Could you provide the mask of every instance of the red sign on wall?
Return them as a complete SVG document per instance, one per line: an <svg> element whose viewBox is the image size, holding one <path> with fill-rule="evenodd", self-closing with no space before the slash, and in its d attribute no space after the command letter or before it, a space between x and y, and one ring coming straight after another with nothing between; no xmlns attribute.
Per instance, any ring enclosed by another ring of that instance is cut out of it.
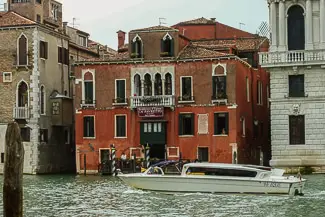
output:
<svg viewBox="0 0 325 217"><path fill-rule="evenodd" d="M162 107L139 107L137 108L138 114L138 116L141 117L163 117L164 115L164 108Z"/></svg>

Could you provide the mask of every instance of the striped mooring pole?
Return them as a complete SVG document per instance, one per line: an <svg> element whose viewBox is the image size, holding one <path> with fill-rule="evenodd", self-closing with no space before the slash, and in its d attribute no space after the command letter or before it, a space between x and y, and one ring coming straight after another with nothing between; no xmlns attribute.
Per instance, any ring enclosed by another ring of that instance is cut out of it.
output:
<svg viewBox="0 0 325 217"><path fill-rule="evenodd" d="M150 164L150 159L149 161L150 157L150 148L147 142L147 145L145 149L145 153L146 157L145 155L146 163L146 168L149 168Z"/></svg>
<svg viewBox="0 0 325 217"><path fill-rule="evenodd" d="M116 157L116 152L115 154L116 150L114 146L115 145L112 145L111 150L111 156L112 170L112 175L114 176L116 173L116 168L115 163L116 165L115 161Z"/></svg>

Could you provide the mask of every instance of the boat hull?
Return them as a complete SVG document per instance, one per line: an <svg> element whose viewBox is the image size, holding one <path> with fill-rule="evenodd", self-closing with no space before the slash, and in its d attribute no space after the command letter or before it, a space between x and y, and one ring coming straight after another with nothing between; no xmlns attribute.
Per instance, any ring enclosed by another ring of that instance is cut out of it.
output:
<svg viewBox="0 0 325 217"><path fill-rule="evenodd" d="M146 190L168 192L192 192L215 193L227 193L258 194L279 194L294 195L298 193L302 193L305 184L305 180L296 180L292 181L284 179L275 181L277 180L272 179L268 180L244 179L231 179L214 177L200 176L185 176L152 175L132 174L123 175L123 174L118 177L125 183L135 188Z"/></svg>

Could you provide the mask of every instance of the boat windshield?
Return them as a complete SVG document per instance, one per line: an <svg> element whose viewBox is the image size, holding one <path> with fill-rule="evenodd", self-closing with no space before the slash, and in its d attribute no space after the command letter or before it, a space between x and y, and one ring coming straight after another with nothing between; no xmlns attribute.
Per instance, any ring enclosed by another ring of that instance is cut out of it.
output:
<svg viewBox="0 0 325 217"><path fill-rule="evenodd" d="M186 172L187 175L202 175L221 176L225 176L244 177L256 177L257 173L256 171L246 170L242 169L226 168L222 168L204 167L189 167Z"/></svg>

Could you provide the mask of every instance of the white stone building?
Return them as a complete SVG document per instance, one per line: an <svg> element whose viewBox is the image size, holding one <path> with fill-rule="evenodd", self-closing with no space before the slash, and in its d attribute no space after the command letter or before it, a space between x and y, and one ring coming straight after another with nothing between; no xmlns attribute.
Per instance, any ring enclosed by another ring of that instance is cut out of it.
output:
<svg viewBox="0 0 325 217"><path fill-rule="evenodd" d="M271 46L269 52L264 53L260 53L260 63L262 67L270 71L271 132L272 158L270 164L277 167L292 168L310 166L321 169L325 169L325 0L268 0L270 12L271 40Z"/></svg>

